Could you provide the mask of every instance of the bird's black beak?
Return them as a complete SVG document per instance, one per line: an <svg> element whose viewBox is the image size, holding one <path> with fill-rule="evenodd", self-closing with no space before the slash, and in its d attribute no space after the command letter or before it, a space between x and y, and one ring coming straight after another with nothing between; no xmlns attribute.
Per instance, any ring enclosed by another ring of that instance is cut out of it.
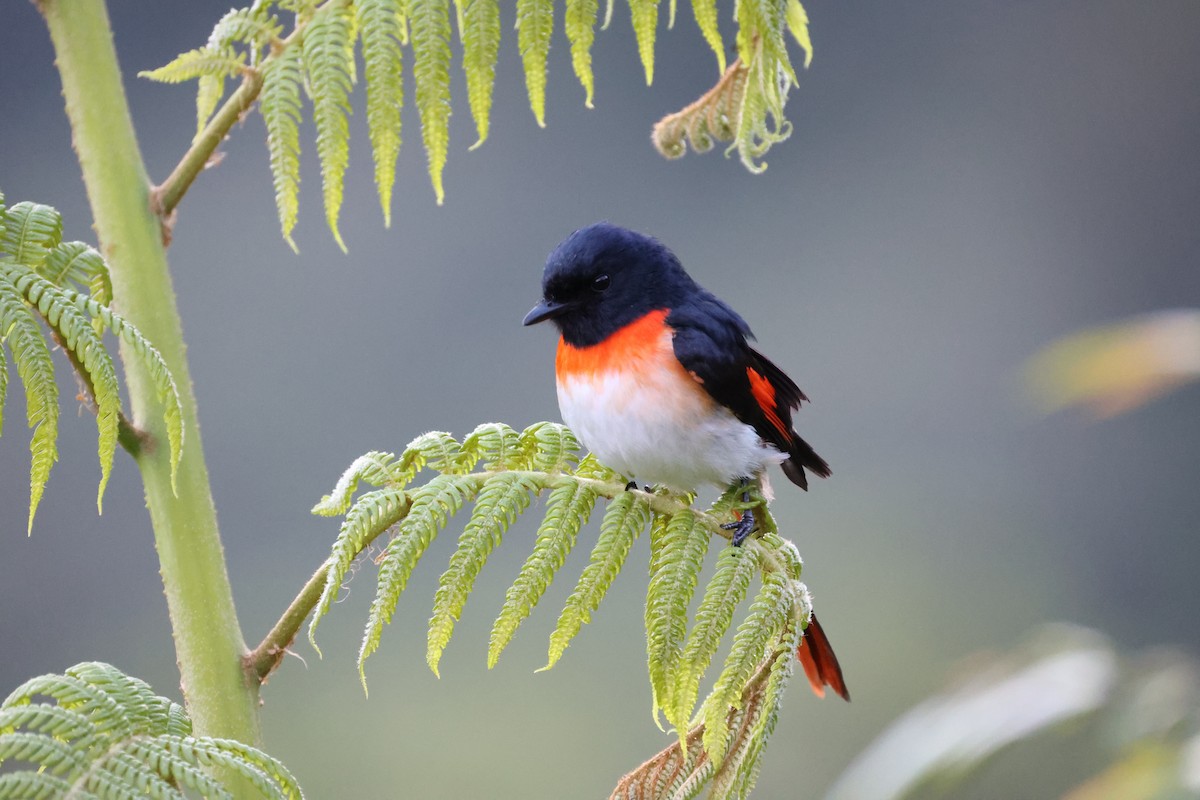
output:
<svg viewBox="0 0 1200 800"><path fill-rule="evenodd" d="M527 326L539 323L548 319L552 319L559 316L564 313L569 309L569 304L557 302L549 300L543 300L530 310L523 320L523 325Z"/></svg>

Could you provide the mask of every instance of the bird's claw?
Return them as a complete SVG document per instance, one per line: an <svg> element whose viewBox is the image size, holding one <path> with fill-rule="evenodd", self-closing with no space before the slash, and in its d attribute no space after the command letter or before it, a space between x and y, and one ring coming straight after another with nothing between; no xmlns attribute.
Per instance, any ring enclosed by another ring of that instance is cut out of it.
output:
<svg viewBox="0 0 1200 800"><path fill-rule="evenodd" d="M738 521L722 524L721 529L733 531L733 535L731 538L731 544L736 547L740 547L753 531L756 525L756 521L752 509L745 509L741 517Z"/></svg>

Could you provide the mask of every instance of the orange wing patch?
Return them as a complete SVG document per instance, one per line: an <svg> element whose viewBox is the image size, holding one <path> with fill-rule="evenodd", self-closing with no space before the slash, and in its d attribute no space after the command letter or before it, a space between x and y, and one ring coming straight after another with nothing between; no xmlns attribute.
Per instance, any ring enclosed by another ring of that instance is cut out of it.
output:
<svg viewBox="0 0 1200 800"><path fill-rule="evenodd" d="M746 371L753 397L771 425L787 438L791 438L791 432L777 413L776 396L775 388L766 378L751 367L747 367Z"/></svg>
<svg viewBox="0 0 1200 800"><path fill-rule="evenodd" d="M556 373L559 378L604 374L611 371L637 369L642 361L651 360L658 364L656 345L661 342L666 328L665 319L668 313L668 309L659 309L650 312L616 332L600 343L586 347L575 347L560 339L556 359Z"/></svg>

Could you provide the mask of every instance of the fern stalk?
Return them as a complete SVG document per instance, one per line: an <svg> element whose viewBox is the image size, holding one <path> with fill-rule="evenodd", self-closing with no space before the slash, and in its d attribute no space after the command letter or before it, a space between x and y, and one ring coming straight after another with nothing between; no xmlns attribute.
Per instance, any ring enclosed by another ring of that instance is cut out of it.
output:
<svg viewBox="0 0 1200 800"><path fill-rule="evenodd" d="M169 217L200 172L207 166L209 159L233 126L252 106L262 88L262 76L257 70L247 70L239 87L204 128L198 132L191 146L166 180L153 191L155 210L165 219Z"/></svg>
<svg viewBox="0 0 1200 800"><path fill-rule="evenodd" d="M128 319L156 344L178 383L183 412L185 444L174 488L165 426L159 413L153 377L137 358L129 358L123 341L121 349L135 423L159 446L141 448L134 456L140 470L153 527L185 696L197 734L233 738L249 743L258 741L257 684L245 679L240 658L245 648L226 571L197 424L196 408L159 220L151 210L150 185L129 114L104 0L42 0L37 4L48 25L63 86L67 112L101 247L110 264L114 297Z"/></svg>

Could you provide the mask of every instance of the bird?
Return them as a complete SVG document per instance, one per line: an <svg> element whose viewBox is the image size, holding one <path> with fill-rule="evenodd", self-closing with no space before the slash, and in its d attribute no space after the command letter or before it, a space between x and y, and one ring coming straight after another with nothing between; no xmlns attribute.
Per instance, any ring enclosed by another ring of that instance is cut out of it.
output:
<svg viewBox="0 0 1200 800"><path fill-rule="evenodd" d="M560 332L556 358L557 397L563 420L597 459L625 477L689 493L703 485L740 486L748 503L748 488L771 464L779 464L792 483L807 491L809 475L830 477L830 467L792 427L792 412L809 399L781 369L748 344L754 337L747 322L727 304L692 280L671 250L654 238L605 221L574 231L549 254L542 276L542 298L523 319L525 327L550 320ZM797 654L816 695L823 697L828 686L846 700L850 699L838 660L815 615L811 617ZM757 525L749 507L737 521L727 524L733 546L741 546Z"/></svg>

